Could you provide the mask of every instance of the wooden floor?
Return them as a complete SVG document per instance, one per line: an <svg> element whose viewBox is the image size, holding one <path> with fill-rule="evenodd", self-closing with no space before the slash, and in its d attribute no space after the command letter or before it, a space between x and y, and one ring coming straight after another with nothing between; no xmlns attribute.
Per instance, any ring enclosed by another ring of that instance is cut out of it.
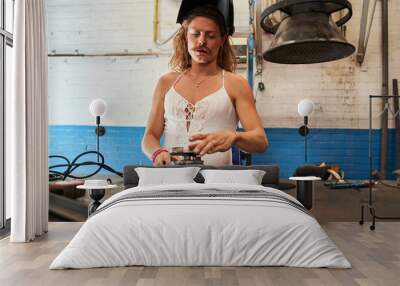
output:
<svg viewBox="0 0 400 286"><path fill-rule="evenodd" d="M81 286L94 285L130 285L143 286L164 285L168 286L191 285L224 285L229 286L242 285L250 286L273 285L366 285L380 285L384 286L399 285L400 263L400 222L378 222L376 231L369 231L369 223L362 226L354 222L346 222L324 223L323 227L349 260L354 268L348 270L338 269L312 269L281 267L132 267L77 270L48 270L50 263L74 235L82 224L67 222L52 222L49 227L49 233L29 244L10 244L8 238L0 240L0 286L36 285L69 286L77 285Z"/></svg>

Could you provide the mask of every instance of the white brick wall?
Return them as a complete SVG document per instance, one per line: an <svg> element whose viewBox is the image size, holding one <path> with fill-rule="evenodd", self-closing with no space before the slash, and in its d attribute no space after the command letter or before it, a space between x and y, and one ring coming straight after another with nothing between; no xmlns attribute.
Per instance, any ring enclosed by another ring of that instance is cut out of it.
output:
<svg viewBox="0 0 400 286"><path fill-rule="evenodd" d="M93 124L94 120L88 113L88 104L93 98L102 97L108 102L109 110L103 121L107 125L144 126L150 106L152 94L157 78L168 70L169 45L160 48L152 43L153 0L47 0L49 44L49 52L64 53L81 53L142 52L151 51L164 53L158 57L98 57L70 58L50 57L49 62L49 96L50 124ZM304 98L311 98L316 104L316 109L310 120L312 126L325 128L366 128L368 123L368 94L379 94L381 90L381 51L380 34L381 20L380 1L377 8L364 66L360 67L356 65L354 56L336 62L308 65L280 65L264 62L263 80L267 88L263 93L257 92L257 107L266 127L298 127L302 120L297 114L297 102ZM390 8L390 78L400 77L400 56L398 52L400 44L399 17L400 7L391 0ZM160 0L160 38L165 39L178 27L175 22L180 0ZM350 42L357 46L360 22L361 6L362 0L352 0L354 14L347 26L347 37ZM248 22L248 0L235 0L235 15L236 27L241 30L245 29ZM264 33L263 49L268 47L271 36Z"/></svg>

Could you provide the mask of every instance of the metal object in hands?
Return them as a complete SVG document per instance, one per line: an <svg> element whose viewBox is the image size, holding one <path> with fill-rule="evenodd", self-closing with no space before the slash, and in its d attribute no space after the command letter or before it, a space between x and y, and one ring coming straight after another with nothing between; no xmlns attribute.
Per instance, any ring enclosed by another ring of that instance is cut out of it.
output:
<svg viewBox="0 0 400 286"><path fill-rule="evenodd" d="M349 56L355 51L355 47L347 42L341 32L339 27L346 23L352 16L352 7L349 1L345 0L285 0L276 3L263 11L261 18L261 26L267 32L275 34L274 38L269 49L263 53L263 58L267 61L285 64L306 64L326 62L340 59ZM347 9L347 13L336 22L333 21L331 14L345 9ZM274 24L275 19L272 14L279 11L281 12L281 20Z"/></svg>
<svg viewBox="0 0 400 286"><path fill-rule="evenodd" d="M204 163L200 155L194 152L185 152L183 147L173 147L170 153L173 165L201 165Z"/></svg>

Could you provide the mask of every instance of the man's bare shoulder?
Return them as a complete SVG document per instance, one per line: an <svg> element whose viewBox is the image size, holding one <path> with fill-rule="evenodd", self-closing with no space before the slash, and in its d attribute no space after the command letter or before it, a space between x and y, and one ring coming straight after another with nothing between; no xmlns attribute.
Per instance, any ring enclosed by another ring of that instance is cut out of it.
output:
<svg viewBox="0 0 400 286"><path fill-rule="evenodd" d="M242 76L241 75L230 72L225 72L226 86L228 89L234 93L236 92L234 91L241 93L239 92L248 91L249 89L249 85L246 79Z"/></svg>
<svg viewBox="0 0 400 286"><path fill-rule="evenodd" d="M158 83L163 89L169 89L171 86L175 81L179 75L181 73L175 72L168 72L160 77Z"/></svg>

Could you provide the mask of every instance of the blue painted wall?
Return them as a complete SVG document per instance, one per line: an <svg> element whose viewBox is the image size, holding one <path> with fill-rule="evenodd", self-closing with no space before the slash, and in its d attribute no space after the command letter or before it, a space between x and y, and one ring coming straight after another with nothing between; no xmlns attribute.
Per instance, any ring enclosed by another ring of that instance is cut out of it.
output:
<svg viewBox="0 0 400 286"><path fill-rule="evenodd" d="M324 162L338 165L344 170L346 179L368 179L368 130L364 129L312 129L308 138L308 163L319 163ZM121 172L124 165L133 164L139 164L150 165L150 160L142 153L140 144L144 131L144 127L107 127L105 136L100 137L100 152L104 155L106 164ZM253 164L279 164L281 171L281 178L287 178L291 176L296 168L304 163L304 137L299 135L297 129L291 128L275 128L266 130L270 143L268 151L262 154L253 154ZM86 151L96 150L95 126L58 126L49 126L49 155L62 155L72 160L79 154ZM389 133L389 146L388 169L391 173L395 168L395 130L391 129ZM379 130L373 130L373 161L374 169L379 168ZM85 174L97 169L92 167L82 167L76 170L75 174ZM95 155L83 156L80 161L96 161ZM49 165L63 163L57 159L49 159Z"/></svg>

